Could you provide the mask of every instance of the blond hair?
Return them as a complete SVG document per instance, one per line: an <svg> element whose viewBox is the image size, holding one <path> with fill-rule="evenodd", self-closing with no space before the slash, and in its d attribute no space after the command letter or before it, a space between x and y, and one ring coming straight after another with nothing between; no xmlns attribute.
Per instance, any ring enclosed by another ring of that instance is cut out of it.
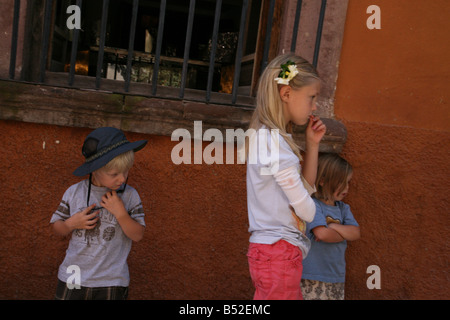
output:
<svg viewBox="0 0 450 320"><path fill-rule="evenodd" d="M249 129L258 130L263 124L269 129L278 129L280 134L286 141L296 155L301 159L300 148L288 134L292 132L292 124L286 123L283 109L283 105L279 91L282 86L278 84L275 80L279 75L281 71L281 65L291 61L295 63L299 72L294 78L290 80L289 84L295 91L316 81L320 81L318 74L314 67L307 61L301 57L291 53L287 53L279 56L273 59L268 65L262 74L259 80L256 101L256 108L251 119Z"/></svg>
<svg viewBox="0 0 450 320"><path fill-rule="evenodd" d="M134 152L135 151L131 150L117 156L114 158L104 166L98 170L108 171L113 170L113 169L118 171L119 172L125 172L130 170L133 165L134 161Z"/></svg>
<svg viewBox="0 0 450 320"><path fill-rule="evenodd" d="M339 193L347 187L349 175L353 172L352 166L343 158L336 154L330 153L326 154L319 155L316 183L316 193L314 194L315 198L326 201L327 200L332 200L335 192Z"/></svg>

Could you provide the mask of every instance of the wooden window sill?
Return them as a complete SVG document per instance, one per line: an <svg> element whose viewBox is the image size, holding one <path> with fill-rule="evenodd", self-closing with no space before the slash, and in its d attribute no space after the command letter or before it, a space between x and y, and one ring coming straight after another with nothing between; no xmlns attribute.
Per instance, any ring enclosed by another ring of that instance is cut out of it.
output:
<svg viewBox="0 0 450 320"><path fill-rule="evenodd" d="M111 126L126 131L165 136L171 136L173 131L179 128L184 128L190 131L193 137L194 121L202 121L202 131L211 128L218 128L225 137L225 129L240 129L247 130L249 121L254 110L250 105L238 107L224 104L199 102L165 97L151 97L129 94L77 89L27 83L5 80L0 80L0 119L74 127L84 127L95 128L103 126ZM334 119L322 118L327 127L327 131L320 145L320 152L341 152L347 136L346 127L340 122ZM294 138L303 147L304 135L304 128L296 127L294 131Z"/></svg>

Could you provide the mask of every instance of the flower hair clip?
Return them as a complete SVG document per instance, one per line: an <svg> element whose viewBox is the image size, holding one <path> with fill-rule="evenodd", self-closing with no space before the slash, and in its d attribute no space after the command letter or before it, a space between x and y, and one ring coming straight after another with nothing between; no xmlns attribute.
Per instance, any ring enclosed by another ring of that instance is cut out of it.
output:
<svg viewBox="0 0 450 320"><path fill-rule="evenodd" d="M284 64L281 65L281 71L278 76L275 80L279 84L281 84L288 85L291 79L293 79L299 72L296 65L293 61L289 60Z"/></svg>

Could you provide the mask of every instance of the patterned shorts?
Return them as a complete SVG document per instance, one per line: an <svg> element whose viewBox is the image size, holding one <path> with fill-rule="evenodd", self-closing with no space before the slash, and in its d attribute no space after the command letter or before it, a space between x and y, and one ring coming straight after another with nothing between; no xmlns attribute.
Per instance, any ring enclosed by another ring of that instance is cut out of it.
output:
<svg viewBox="0 0 450 320"><path fill-rule="evenodd" d="M314 280L302 279L301 282L301 288L304 300L344 300L344 291L345 283L328 283Z"/></svg>
<svg viewBox="0 0 450 320"><path fill-rule="evenodd" d="M66 283L58 279L58 283L55 296L55 300L126 300L128 296L128 287L121 287L117 286L107 287L101 287L93 288L80 286L82 287L79 289L69 289Z"/></svg>

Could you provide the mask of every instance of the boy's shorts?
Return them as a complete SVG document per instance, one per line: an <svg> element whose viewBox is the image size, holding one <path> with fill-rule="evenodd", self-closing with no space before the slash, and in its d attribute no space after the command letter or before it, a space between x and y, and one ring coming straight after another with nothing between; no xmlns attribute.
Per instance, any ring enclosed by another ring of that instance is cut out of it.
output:
<svg viewBox="0 0 450 320"><path fill-rule="evenodd" d="M111 287L98 287L92 288L80 286L82 287L79 289L69 289L66 283L58 279L58 282L55 297L56 300L126 300L128 296L128 287L113 286Z"/></svg>
<svg viewBox="0 0 450 320"><path fill-rule="evenodd" d="M302 252L299 248L283 240L280 240L273 244L266 244L250 243L248 254L247 253L251 278L256 290L254 296L254 300L303 300L300 284L302 273Z"/></svg>

